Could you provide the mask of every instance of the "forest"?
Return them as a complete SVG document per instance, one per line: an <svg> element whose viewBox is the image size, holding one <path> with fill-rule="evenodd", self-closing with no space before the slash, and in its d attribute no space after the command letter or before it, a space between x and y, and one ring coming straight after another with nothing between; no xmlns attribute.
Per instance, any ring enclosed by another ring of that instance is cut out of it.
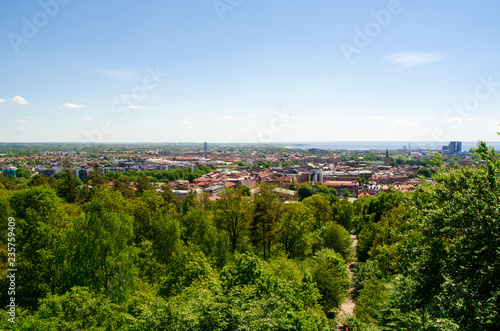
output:
<svg viewBox="0 0 500 331"><path fill-rule="evenodd" d="M352 330L498 330L500 326L500 225L500 159L494 150L481 141L474 153L481 161L478 166L449 168L436 156L431 181L421 176L422 185L412 193L404 194L394 191L350 201L346 198L338 198L335 191L318 186L313 195L303 187L298 203L284 203L271 186L261 185L251 197L246 188L226 189L216 201L192 195L180 202L165 185L158 191L151 183L152 178L172 180L167 173L137 175L138 186L135 191L127 185L129 179L118 176L106 178L97 171L92 176L92 187L85 186L67 169L57 178L31 177L24 186L9 185L7 178L0 183L0 297L2 309L0 323L1 330L332 330L342 324ZM348 294L355 302L354 316L339 315L339 307ZM354 277L350 281L346 267L353 262ZM353 249L351 235L356 235L359 244ZM10 314L13 301L15 318ZM210 169L198 169L200 175Z"/></svg>

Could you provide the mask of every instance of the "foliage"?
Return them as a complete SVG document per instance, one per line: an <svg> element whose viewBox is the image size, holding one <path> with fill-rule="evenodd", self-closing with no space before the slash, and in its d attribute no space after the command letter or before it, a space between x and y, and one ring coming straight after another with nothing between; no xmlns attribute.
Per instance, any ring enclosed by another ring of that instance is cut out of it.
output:
<svg viewBox="0 0 500 331"><path fill-rule="evenodd" d="M253 198L247 186L224 190L216 202L193 194L181 202L165 184L157 186L156 182L183 179L191 180L214 169L202 165L194 169L100 174L98 166L91 172L85 186L72 174L68 164L58 177L1 178L0 191L0 216L4 225L0 231L0 263L5 271L7 254L5 221L10 216L15 217L19 275L16 292L19 301L17 330L114 330L325 330L334 328L334 317L350 286L345 264L354 260L350 232L358 236L357 263L352 267L356 318L346 316L342 322L352 330L415 330L424 327L428 330L496 330L499 324L498 233L499 160L494 152L480 144L477 157L481 160L476 167L438 170L436 174L429 173L434 182L425 183L412 193L404 195L395 191L355 200L339 199L335 190L322 185L301 184L298 188L301 201L287 204L279 200L272 187L261 185ZM405 157L392 162L401 165L411 161ZM1 320L0 330L12 327ZM0 286L7 287L4 270ZM1 297L3 304L9 299L3 291Z"/></svg>
<svg viewBox="0 0 500 331"><path fill-rule="evenodd" d="M37 307L39 299L60 288L62 279L61 268L61 257L63 250L60 244L64 242L64 236L70 216L65 210L63 202L49 186L40 186L14 192L8 201L16 222L15 235L16 253L16 265L18 269L24 271L16 275L17 286L16 293L22 300L22 306L30 308ZM2 291L2 303L6 302L7 291ZM5 277L0 283L3 288L9 288L5 285L7 281ZM4 225L7 219L1 220Z"/></svg>
<svg viewBox="0 0 500 331"><path fill-rule="evenodd" d="M326 310L336 310L343 301L346 295L346 291L349 286L349 281L347 272L345 262L341 256L333 250L328 248L324 248L316 253L312 261L312 278L322 296L320 302Z"/></svg>
<svg viewBox="0 0 500 331"><path fill-rule="evenodd" d="M133 218L124 212L125 201L121 195L108 189L103 189L95 194L89 203L84 204L85 216L76 218L69 230L66 241L67 267L65 281L67 290L74 286L83 286L88 287L94 291L107 294L114 300L121 300L131 288L135 271L133 260L136 253L132 245L133 233Z"/></svg>
<svg viewBox="0 0 500 331"><path fill-rule="evenodd" d="M280 224L281 230L279 234L278 241L284 248L290 258L299 259L303 259L310 255L312 251L311 248L313 238L312 235L314 220L309 208L303 204L291 204L286 207L286 211L282 214Z"/></svg>
<svg viewBox="0 0 500 331"><path fill-rule="evenodd" d="M93 171L90 171L89 175L87 179L87 184L89 184L93 186L98 187L104 184L105 184L106 180L101 171L100 167L97 164L93 166Z"/></svg>
<svg viewBox="0 0 500 331"><path fill-rule="evenodd" d="M318 194L304 199L303 204L310 208L314 217L314 228L319 229L328 222L332 220L332 208L329 201L323 194Z"/></svg>
<svg viewBox="0 0 500 331"><path fill-rule="evenodd" d="M405 207L402 204L386 212L382 217L381 221L375 225L376 229L376 233L374 237L368 254L371 258L379 263L380 270L385 274L396 274L399 267L399 263L402 258L400 250L397 246L401 236L400 232L406 224L407 215Z"/></svg>
<svg viewBox="0 0 500 331"><path fill-rule="evenodd" d="M298 194L300 202L301 201L311 196L312 196L312 186L310 185L299 185Z"/></svg>
<svg viewBox="0 0 500 331"><path fill-rule="evenodd" d="M345 262L350 262L353 258L354 253L352 245L352 240L348 231L340 225L334 222L329 222L322 227L320 235L320 242L322 247L326 248L330 248L341 255Z"/></svg>
<svg viewBox="0 0 500 331"><path fill-rule="evenodd" d="M431 176L431 171L427 168L419 168L417 172L417 175L419 175L423 176L427 178L430 178Z"/></svg>
<svg viewBox="0 0 500 331"><path fill-rule="evenodd" d="M31 177L31 178L28 182L28 186L30 187L44 185L48 185L48 182L46 178L42 175L36 174L35 176Z"/></svg>
<svg viewBox="0 0 500 331"><path fill-rule="evenodd" d="M369 252L374 241L376 236L376 223L371 222L364 226L362 231L357 236L358 240L358 244L356 248L356 253L358 261L362 262L366 262L369 257Z"/></svg>
<svg viewBox="0 0 500 331"><path fill-rule="evenodd" d="M144 240L152 240L153 236L153 222L155 218L160 217L166 214L175 215L176 213L176 206L164 200L159 193L152 191L144 191L140 198L136 200L134 204L130 206L131 210L130 212L134 217L134 228L135 242L139 243Z"/></svg>
<svg viewBox="0 0 500 331"><path fill-rule="evenodd" d="M162 296L167 297L176 295L182 292L183 289L191 285L195 281L201 278L211 276L213 271L204 254L195 246L187 245L174 253L167 269L167 276L161 280L161 286L158 293Z"/></svg>
<svg viewBox="0 0 500 331"><path fill-rule="evenodd" d="M45 330L49 331L66 330L106 330L127 329L128 322L126 314L120 310L119 306L113 304L106 296L93 294L88 288L82 287L74 287L69 291L62 295L51 295L40 301L40 307L33 315L21 310L20 316L17 316L15 325L6 321L3 317L4 326L0 321L0 327L3 327L15 330L32 331Z"/></svg>
<svg viewBox="0 0 500 331"><path fill-rule="evenodd" d="M342 199L332 205L333 209L333 219L339 224L343 226L346 230L350 232L355 227L353 222L355 213L353 204L346 199Z"/></svg>
<svg viewBox="0 0 500 331"><path fill-rule="evenodd" d="M179 221L168 214L164 215L159 214L152 220L153 242L152 240L154 253L156 260L166 265L171 262L171 258L177 251L181 249L181 227Z"/></svg>
<svg viewBox="0 0 500 331"><path fill-rule="evenodd" d="M128 182L136 182L144 176L148 177L150 182L152 178L153 181L168 182L179 180L188 180L191 182L195 179L216 169L212 167L213 166L208 167L202 164L200 164L194 173L192 171L190 167L185 169L180 168L176 168L167 170L162 170L141 172L136 170L128 171L122 173L111 171L106 174L106 178L113 180L117 179L122 176L127 178Z"/></svg>
<svg viewBox="0 0 500 331"><path fill-rule="evenodd" d="M315 185L315 190L316 194L320 194L326 196L330 202L331 203L335 203L340 201L340 200L337 196L337 192L334 188L325 186L326 185L320 185L323 183L317 183L316 187Z"/></svg>
<svg viewBox="0 0 500 331"><path fill-rule="evenodd" d="M253 211L253 207L243 196L241 191L235 190L230 188L225 190L221 193L221 199L217 200L216 204L215 223L218 229L220 229L227 237L230 244L231 253L235 254L238 244L242 243L249 232L249 227L251 222Z"/></svg>
<svg viewBox="0 0 500 331"><path fill-rule="evenodd" d="M272 190L272 186L261 185L258 192L255 196L253 213L252 228L252 236L255 246L260 246L262 249L262 255L264 260L267 260L271 252L271 245L275 242L280 231L279 224L280 219L285 210L285 204L277 198L277 195Z"/></svg>
<svg viewBox="0 0 500 331"><path fill-rule="evenodd" d="M130 185L130 180L125 176L121 176L113 179L113 188L115 191L119 191L122 195L123 197L128 198L135 196L135 192L134 191Z"/></svg>
<svg viewBox="0 0 500 331"><path fill-rule="evenodd" d="M211 212L197 208L192 208L182 219L182 231L183 229L182 237L185 242L190 242L199 246L206 255L209 256L216 251L217 238L218 234L213 221L213 216Z"/></svg>
<svg viewBox="0 0 500 331"><path fill-rule="evenodd" d="M7 270L8 254L8 219L12 214L12 210L9 203L8 199L9 197L8 192L2 184L0 184L0 222L1 226L0 231L0 270Z"/></svg>
<svg viewBox="0 0 500 331"><path fill-rule="evenodd" d="M242 185L237 188L237 189L241 191L243 196L250 196L252 195L251 192L250 188L244 185Z"/></svg>
<svg viewBox="0 0 500 331"><path fill-rule="evenodd" d="M367 323L375 323L381 319L381 312L387 304L386 300L388 295L386 288L386 282L374 276L373 276L366 280L362 289L360 290L356 300L356 305L354 309L354 314L361 320Z"/></svg>
<svg viewBox="0 0 500 331"><path fill-rule="evenodd" d="M464 167L454 170L446 171L442 168L434 177L435 185L424 185L423 190L424 194L417 194L412 201L412 210L415 214L413 227L420 225L422 235L416 243L408 239L404 248L407 253L408 261L403 271L403 275L414 280L414 286L405 292L413 302L413 308L425 308L429 314L429 320L434 321L444 317L464 330L478 329L491 330L497 329L500 324L500 288L498 251L500 250L499 206L500 186L500 162L496 153L483 142L478 145L476 153L484 163L479 167ZM417 262L411 259L417 254L421 257Z"/></svg>
<svg viewBox="0 0 500 331"><path fill-rule="evenodd" d="M22 178L30 179L31 176L29 170L27 168L23 167L18 167L16 173L16 177L24 177Z"/></svg>
<svg viewBox="0 0 500 331"><path fill-rule="evenodd" d="M69 162L67 159L64 164L64 169L62 177L58 181L57 187L58 191L58 195L70 203L74 203L77 199L79 194L78 187L81 183L81 180L80 180L72 174Z"/></svg>
<svg viewBox="0 0 500 331"><path fill-rule="evenodd" d="M136 195L138 196L142 196L145 192L153 190L153 187L150 180L146 174L142 174L144 175L138 177L137 182L137 186Z"/></svg>
<svg viewBox="0 0 500 331"><path fill-rule="evenodd" d="M420 189L409 195L407 200L392 192L375 199L370 199L367 204L355 204L361 216L358 250L358 258L364 262L356 265L354 278L356 303L355 314L362 322L399 330L497 330L499 326L500 286L498 275L499 264L497 256L500 247L498 221L500 216L498 210L500 190L500 162L496 153L484 143L479 143L476 154L482 161L478 167L463 167L455 169L445 169L442 162L436 163L441 167L433 177L433 182L423 183Z"/></svg>

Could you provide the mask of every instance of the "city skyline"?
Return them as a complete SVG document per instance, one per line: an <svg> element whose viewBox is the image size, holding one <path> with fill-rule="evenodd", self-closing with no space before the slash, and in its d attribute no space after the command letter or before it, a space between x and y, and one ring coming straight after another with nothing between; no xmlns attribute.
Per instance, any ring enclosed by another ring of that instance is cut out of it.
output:
<svg viewBox="0 0 500 331"><path fill-rule="evenodd" d="M265 143L324 141L499 141L500 72L497 16L500 4L463 1L437 3L429 1L373 1L369 4L323 1L313 4L303 1L207 1L123 3L115 0L104 3L54 0L0 4L0 59L0 111L2 118L0 142L208 142Z"/></svg>

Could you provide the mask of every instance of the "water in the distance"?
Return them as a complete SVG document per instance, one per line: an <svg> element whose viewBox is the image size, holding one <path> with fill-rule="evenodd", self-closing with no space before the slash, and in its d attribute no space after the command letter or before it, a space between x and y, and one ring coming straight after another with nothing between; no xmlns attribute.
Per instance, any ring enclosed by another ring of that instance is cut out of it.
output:
<svg viewBox="0 0 500 331"><path fill-rule="evenodd" d="M418 150L419 148L425 150L430 149L437 150L441 150L443 146L446 146L451 142L447 141L438 142L430 141L415 142L401 141L339 141L335 142L317 142L293 143L289 145L290 148L307 149L311 148L324 149L334 149L357 150L366 150L375 149L380 150L387 149L394 150L403 149L404 145L407 149L411 145L412 152ZM468 151L472 148L477 147L477 142L464 142L462 144L462 151ZM487 142L488 146L493 146L498 152L500 149L500 142Z"/></svg>

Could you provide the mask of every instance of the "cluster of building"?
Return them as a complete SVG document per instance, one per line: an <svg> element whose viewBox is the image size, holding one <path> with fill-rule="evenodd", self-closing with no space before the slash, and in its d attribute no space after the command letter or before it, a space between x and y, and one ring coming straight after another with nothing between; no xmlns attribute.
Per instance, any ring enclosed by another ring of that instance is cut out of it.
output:
<svg viewBox="0 0 500 331"><path fill-rule="evenodd" d="M8 165L1 168L2 173L5 177L12 176L16 176L17 169L18 168L12 165Z"/></svg>
<svg viewBox="0 0 500 331"><path fill-rule="evenodd" d="M419 184L418 180L411 180L409 175L417 173L419 166L404 166L394 167L390 166L388 150L385 155L385 161L364 161L362 156L358 160L342 161L342 155L350 155L349 151L334 151L315 150L304 152L296 152L268 154L259 151L235 150L222 152L209 149L205 142L202 150L196 151L152 151L144 147L138 152L137 148L133 149L134 156L127 158L130 154L105 153L90 156L86 153L62 152L41 152L33 156L39 164L32 166L27 164L15 163L26 168L33 174L53 175L63 169L63 158L70 161L74 175L84 182L97 164L104 174L111 172L167 170L177 168L196 170L199 165L214 166L217 170L190 182L183 180L167 183L173 192L181 199L190 194L206 194L216 200L221 191L227 188L237 188L244 185L252 190L262 183L275 186L278 193L286 200L292 201L297 199L297 190L290 189L307 182L317 185L324 185L335 189L338 195L343 196L347 191L351 197L376 196L392 187L403 192L411 191ZM442 150L457 154L462 150L461 142L451 142L448 146L444 146ZM0 165L4 175L15 175L17 169L11 164ZM404 155L416 158L426 157L424 152L412 152L410 148L403 151ZM287 164L265 168L256 164ZM381 158L385 153L381 152Z"/></svg>
<svg viewBox="0 0 500 331"><path fill-rule="evenodd" d="M338 196L343 196L347 190L352 197L367 196L377 196L383 191L387 191L391 188L405 192L412 190L418 185L420 181L409 179L409 175L417 171L419 167L405 167L393 168L389 166L381 165L360 169L358 163L347 165L341 163L322 164L308 163L301 165L293 165L270 167L271 168L254 167L250 169L240 169L230 166L221 168L216 171L200 177L191 182L181 180L169 183L169 186L176 195L182 199L190 194L206 193L214 200L218 199L217 195L226 188L237 188L244 185L253 190L260 184L276 186L276 191L287 201L297 200L297 188L300 184L307 183L314 185L323 185L335 189Z"/></svg>
<svg viewBox="0 0 500 331"><path fill-rule="evenodd" d="M442 153L445 154L462 154L462 142L460 141L451 141L447 146L443 146L442 149Z"/></svg>

